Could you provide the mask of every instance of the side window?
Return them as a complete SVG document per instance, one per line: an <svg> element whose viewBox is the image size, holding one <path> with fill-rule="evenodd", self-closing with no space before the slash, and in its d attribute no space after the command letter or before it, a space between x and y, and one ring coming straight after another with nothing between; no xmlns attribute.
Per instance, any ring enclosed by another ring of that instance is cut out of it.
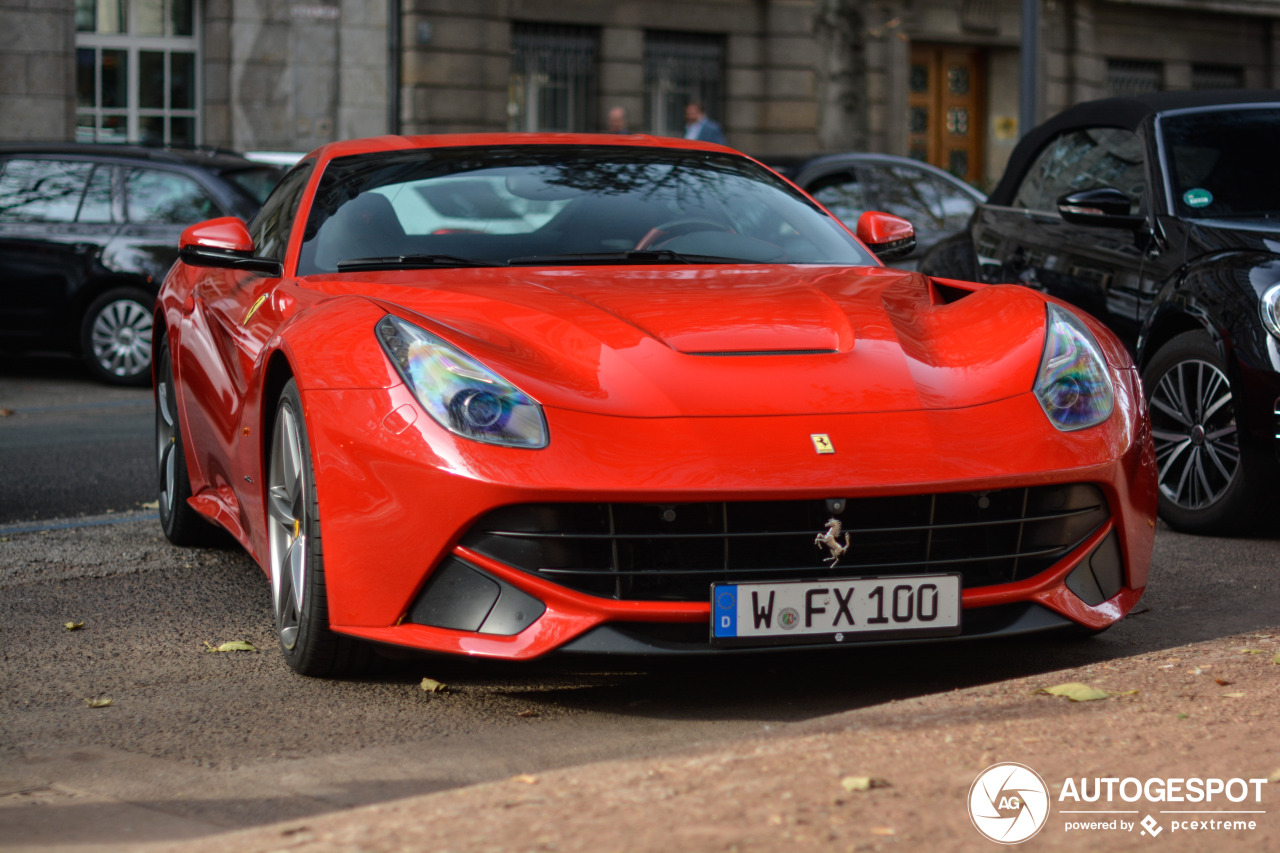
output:
<svg viewBox="0 0 1280 853"><path fill-rule="evenodd" d="M1043 149L1027 173L1015 196L1014 205L1036 211L1055 211L1058 197L1078 190L1113 187L1126 193L1138 211L1145 209L1147 192L1143 148L1140 138L1131 131L1113 128L1092 128L1068 133L1058 137Z"/></svg>
<svg viewBox="0 0 1280 853"><path fill-rule="evenodd" d="M34 159L12 159L4 163L0 178L0 222L35 222L68 223L74 221L94 165L86 162Z"/></svg>
<svg viewBox="0 0 1280 853"><path fill-rule="evenodd" d="M851 229L856 226L857 219L867 208L865 191L857 176L850 171L846 171L820 179L811 192L812 196Z"/></svg>
<svg viewBox="0 0 1280 853"><path fill-rule="evenodd" d="M127 175L125 185L127 219L130 223L190 225L222 214L217 205L195 181L186 175L153 169L133 169Z"/></svg>
<svg viewBox="0 0 1280 853"><path fill-rule="evenodd" d="M313 162L306 162L295 167L279 182L249 226L257 256L283 261L296 212L313 166Z"/></svg>
<svg viewBox="0 0 1280 853"><path fill-rule="evenodd" d="M112 198L112 186L115 167L109 165L99 164L94 168L83 198L77 219L79 223L98 224L107 224L116 221L113 211Z"/></svg>
<svg viewBox="0 0 1280 853"><path fill-rule="evenodd" d="M873 165L859 169L871 186L874 207L880 210L908 219L922 235L939 234L960 229L965 226L975 207L974 199L957 186L925 170L902 165Z"/></svg>

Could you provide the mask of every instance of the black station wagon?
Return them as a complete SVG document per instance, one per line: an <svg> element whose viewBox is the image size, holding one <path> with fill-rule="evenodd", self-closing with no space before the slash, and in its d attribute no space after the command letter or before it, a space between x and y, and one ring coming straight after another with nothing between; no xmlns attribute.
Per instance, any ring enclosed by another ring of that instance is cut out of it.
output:
<svg viewBox="0 0 1280 853"><path fill-rule="evenodd" d="M252 216L282 173L277 169L226 152L65 143L0 145L0 349L79 352L95 377L112 384L148 384L150 380L152 312L158 285L177 256L179 235L185 226L217 216Z"/></svg>
<svg viewBox="0 0 1280 853"><path fill-rule="evenodd" d="M921 271L935 276L1027 285L1076 304L1110 325L1133 351L1142 374L1156 444L1161 516L1172 526L1189 531L1223 533L1241 529L1273 507L1280 431L1280 91L1165 92L1085 103L1069 109L1027 134L1015 149L1001 182L974 214L965 232L938 244L921 262Z"/></svg>

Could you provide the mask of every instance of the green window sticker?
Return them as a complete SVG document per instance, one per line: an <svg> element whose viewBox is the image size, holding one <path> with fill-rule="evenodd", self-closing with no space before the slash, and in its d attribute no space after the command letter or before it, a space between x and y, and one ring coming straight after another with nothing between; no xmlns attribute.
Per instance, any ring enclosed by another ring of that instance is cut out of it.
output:
<svg viewBox="0 0 1280 853"><path fill-rule="evenodd" d="M1194 208L1203 208L1209 206L1213 201L1213 194L1206 189L1196 188L1188 190L1184 193L1183 198L1184 203L1189 207Z"/></svg>

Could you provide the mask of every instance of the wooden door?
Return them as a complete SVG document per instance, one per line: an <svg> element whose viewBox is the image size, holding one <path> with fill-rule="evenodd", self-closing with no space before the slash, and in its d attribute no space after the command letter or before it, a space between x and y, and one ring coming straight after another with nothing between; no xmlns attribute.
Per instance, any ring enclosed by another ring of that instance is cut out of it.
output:
<svg viewBox="0 0 1280 853"><path fill-rule="evenodd" d="M985 55L981 49L956 46L918 44L912 46L909 75L908 134L909 155L942 168L973 184L980 184L984 176L985 80Z"/></svg>

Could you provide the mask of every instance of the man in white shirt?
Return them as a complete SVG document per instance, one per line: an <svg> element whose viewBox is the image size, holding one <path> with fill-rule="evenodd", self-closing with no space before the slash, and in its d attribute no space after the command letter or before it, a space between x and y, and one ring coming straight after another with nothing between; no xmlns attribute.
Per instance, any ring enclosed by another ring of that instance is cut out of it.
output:
<svg viewBox="0 0 1280 853"><path fill-rule="evenodd" d="M707 116L700 103L696 102L689 102L686 107L685 114L686 122L685 139L706 141L721 144L727 144L724 134L719 124Z"/></svg>

